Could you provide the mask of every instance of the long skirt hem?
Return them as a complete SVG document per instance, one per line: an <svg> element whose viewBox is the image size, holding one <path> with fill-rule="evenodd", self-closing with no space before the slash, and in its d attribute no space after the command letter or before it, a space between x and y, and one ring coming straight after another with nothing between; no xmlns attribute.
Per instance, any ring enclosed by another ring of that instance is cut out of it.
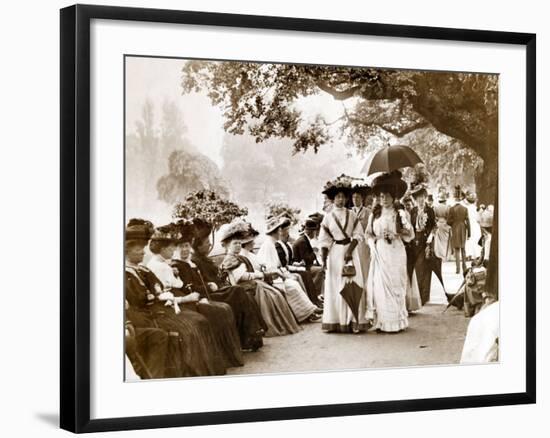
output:
<svg viewBox="0 0 550 438"><path fill-rule="evenodd" d="M349 324L345 325L337 323L322 323L321 327L323 331L329 332L342 333L352 333L355 329L355 331L366 332L370 324L364 323L357 324L357 323L353 321Z"/></svg>

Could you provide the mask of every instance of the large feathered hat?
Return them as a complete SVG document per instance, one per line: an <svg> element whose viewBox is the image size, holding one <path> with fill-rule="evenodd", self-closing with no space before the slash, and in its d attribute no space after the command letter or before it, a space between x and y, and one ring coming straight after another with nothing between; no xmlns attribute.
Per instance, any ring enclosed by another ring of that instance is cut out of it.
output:
<svg viewBox="0 0 550 438"><path fill-rule="evenodd" d="M348 196L351 194L352 186L352 179L348 176L343 174L338 177L332 180L326 182L322 192L324 194L331 200L334 200L336 194L341 192Z"/></svg>
<svg viewBox="0 0 550 438"><path fill-rule="evenodd" d="M175 229L179 234L180 237L178 243L191 243L196 236L196 232L194 223L190 220L180 219L175 224Z"/></svg>
<svg viewBox="0 0 550 438"><path fill-rule="evenodd" d="M242 243L245 244L250 242L254 240L260 233L255 229L253 227L251 223L245 222L247 226L247 230L244 235L242 239Z"/></svg>
<svg viewBox="0 0 550 438"><path fill-rule="evenodd" d="M175 223L172 223L155 228L153 235L151 237L151 241L167 241L178 242L182 237L180 232L177 227Z"/></svg>
<svg viewBox="0 0 550 438"><path fill-rule="evenodd" d="M128 241L133 240L138 241L142 241L145 243L150 239L153 234L154 230L153 224L149 221L135 218L136 219L130 219L126 227L125 234L125 240Z"/></svg>
<svg viewBox="0 0 550 438"><path fill-rule="evenodd" d="M372 190L371 188L364 179L359 178L355 178L352 183L351 188L351 193L358 193L365 197L370 194Z"/></svg>
<svg viewBox="0 0 550 438"><path fill-rule="evenodd" d="M372 185L373 192L377 195L383 192L386 193L390 193L394 199L400 198L404 195L407 190L407 184L402 178L401 172L396 170L390 173L385 173L375 178Z"/></svg>
<svg viewBox="0 0 550 438"><path fill-rule="evenodd" d="M196 241L201 242L208 238L212 232L212 225L200 218L196 218L192 221L194 226L195 236Z"/></svg>
<svg viewBox="0 0 550 438"><path fill-rule="evenodd" d="M428 184L429 176L424 165L419 163L414 169L414 176L411 182L409 191L410 195L415 198L422 195L427 196L428 194Z"/></svg>
<svg viewBox="0 0 550 438"><path fill-rule="evenodd" d="M220 227L219 234L220 241L223 243L228 243L232 240L239 239L243 239L246 235L249 230L247 223L241 220L237 220L227 224L225 224Z"/></svg>

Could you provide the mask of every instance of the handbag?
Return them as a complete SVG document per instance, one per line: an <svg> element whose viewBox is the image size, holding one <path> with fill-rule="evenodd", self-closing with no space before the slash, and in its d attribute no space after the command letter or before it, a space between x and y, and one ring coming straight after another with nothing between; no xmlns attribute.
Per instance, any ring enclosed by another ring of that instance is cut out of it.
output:
<svg viewBox="0 0 550 438"><path fill-rule="evenodd" d="M347 262L343 265L342 272L342 276L345 277L354 277L356 274L356 270L354 265L352 261L351 260Z"/></svg>

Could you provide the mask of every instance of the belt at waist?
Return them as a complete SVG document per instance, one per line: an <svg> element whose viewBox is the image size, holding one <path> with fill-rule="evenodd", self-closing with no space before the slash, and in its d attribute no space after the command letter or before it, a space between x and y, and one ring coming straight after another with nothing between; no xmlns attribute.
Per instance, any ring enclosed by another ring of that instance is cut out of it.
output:
<svg viewBox="0 0 550 438"><path fill-rule="evenodd" d="M335 240L334 243L340 245L347 245L352 242L350 238L346 238L346 239L339 240Z"/></svg>

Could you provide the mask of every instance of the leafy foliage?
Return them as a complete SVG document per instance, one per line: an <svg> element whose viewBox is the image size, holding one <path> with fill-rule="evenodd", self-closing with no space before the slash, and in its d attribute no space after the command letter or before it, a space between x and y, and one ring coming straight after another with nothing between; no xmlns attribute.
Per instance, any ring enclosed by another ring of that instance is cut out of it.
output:
<svg viewBox="0 0 550 438"><path fill-rule="evenodd" d="M301 211L300 209L289 206L288 203L282 202L268 202L265 206L265 214L266 218L271 217L287 216L291 221L291 225L297 225Z"/></svg>
<svg viewBox="0 0 550 438"><path fill-rule="evenodd" d="M348 143L360 151L368 152L387 144L392 137L403 138L414 131L432 126L440 133L454 140L447 142L451 149L451 155L457 155L456 148L470 149L474 154L463 153L462 165L478 156L486 163L485 173L496 176L498 141L498 76L489 74L413 71L333 66L265 64L233 62L191 61L184 66L182 73L182 87L184 92L205 90L213 105L221 107L224 116L226 131L235 135L251 134L258 143L274 137L291 139L294 153L311 149L316 152L337 137L347 139ZM343 105L343 114L337 120L327 121L321 114L307 124L296 104L300 99L326 92L337 101L347 101L350 105ZM493 187L482 187L496 190L496 178L492 178ZM443 161L449 158L443 151ZM476 178L484 176L477 172Z"/></svg>
<svg viewBox="0 0 550 438"><path fill-rule="evenodd" d="M173 217L176 219L202 219L213 227L214 230L218 230L221 225L232 222L236 218L246 216L249 210L240 207L215 191L209 190L199 190L188 195L183 202L176 203L173 210Z"/></svg>

